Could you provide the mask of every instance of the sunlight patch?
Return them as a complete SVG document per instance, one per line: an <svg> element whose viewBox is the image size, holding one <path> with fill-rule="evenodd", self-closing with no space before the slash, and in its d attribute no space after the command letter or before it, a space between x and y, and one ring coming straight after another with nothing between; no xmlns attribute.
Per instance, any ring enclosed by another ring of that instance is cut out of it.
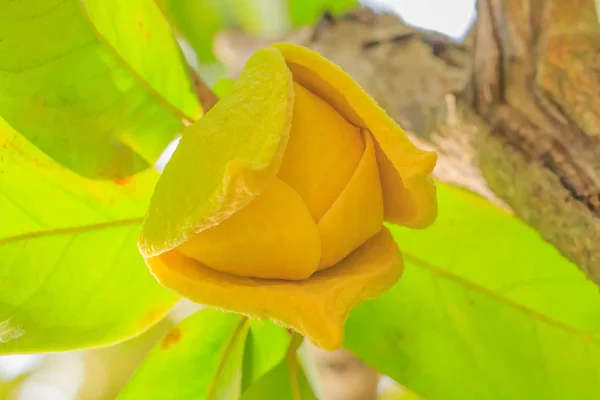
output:
<svg viewBox="0 0 600 400"><path fill-rule="evenodd" d="M25 331L19 326L13 325L10 318L0 323L0 344L8 342L19 338L24 335Z"/></svg>

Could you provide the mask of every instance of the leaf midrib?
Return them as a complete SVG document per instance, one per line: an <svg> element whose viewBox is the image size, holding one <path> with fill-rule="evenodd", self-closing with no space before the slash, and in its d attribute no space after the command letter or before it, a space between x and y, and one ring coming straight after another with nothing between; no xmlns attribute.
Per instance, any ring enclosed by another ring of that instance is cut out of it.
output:
<svg viewBox="0 0 600 400"><path fill-rule="evenodd" d="M237 324L233 332L227 342L223 351L220 356L215 374L208 389L207 394L207 399L210 400L215 399L215 394L219 380L225 368L225 366L229 358L230 354L239 335L243 332L244 328L251 321L246 317L242 317L240 321Z"/></svg>
<svg viewBox="0 0 600 400"><path fill-rule="evenodd" d="M112 54L118 62L121 67L128 71L137 82L151 93L152 97L168 109L169 109L174 116L189 122L194 122L194 118L186 114L185 112L174 105L157 90L131 66L101 33L93 22L85 9L84 5L85 1L79 1L78 4L80 10L80 14L85 18L90 28L92 29L99 44ZM178 45L179 57L185 64L185 59ZM192 79L188 77L190 84Z"/></svg>
<svg viewBox="0 0 600 400"><path fill-rule="evenodd" d="M531 316L533 320L543 322L565 331L574 336L578 336L584 341L591 342L600 345L600 334L581 330L536 311L522 304L503 295L485 287L474 283L465 278L453 273L413 254L403 251L403 257L407 260L424 268L430 271L437 276L457 283L472 290L482 293L486 296L493 298L506 305L512 308L517 309Z"/></svg>
<svg viewBox="0 0 600 400"><path fill-rule="evenodd" d="M0 239L0 246L24 240L34 239L49 236L56 236L60 235L82 233L107 229L115 227L128 226L139 224L143 222L144 217L135 217L137 218L123 219L101 223L61 228L56 228L27 233Z"/></svg>

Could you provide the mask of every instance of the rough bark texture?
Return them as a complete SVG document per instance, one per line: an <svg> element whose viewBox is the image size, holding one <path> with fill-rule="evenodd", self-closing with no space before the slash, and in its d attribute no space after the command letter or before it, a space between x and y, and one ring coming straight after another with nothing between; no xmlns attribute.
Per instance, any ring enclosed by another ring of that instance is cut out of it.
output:
<svg viewBox="0 0 600 400"><path fill-rule="evenodd" d="M481 170L493 191L508 202L521 218L534 227L596 282L600 282L600 33L593 0L515 1L490 1L480 3L474 51L472 104L477 113L486 119L491 129L477 140Z"/></svg>
<svg viewBox="0 0 600 400"><path fill-rule="evenodd" d="M465 41L458 44L439 34L409 27L396 17L363 9L335 18L325 14L317 26L295 32L284 39L312 48L343 67L423 146L435 149L441 156L435 173L438 179L465 187L505 207L509 207L576 264L595 282L600 283L600 29L596 17L593 0L480 0L478 4L478 20ZM216 41L216 51L236 76L247 57L257 48L267 44L265 40L230 33Z"/></svg>

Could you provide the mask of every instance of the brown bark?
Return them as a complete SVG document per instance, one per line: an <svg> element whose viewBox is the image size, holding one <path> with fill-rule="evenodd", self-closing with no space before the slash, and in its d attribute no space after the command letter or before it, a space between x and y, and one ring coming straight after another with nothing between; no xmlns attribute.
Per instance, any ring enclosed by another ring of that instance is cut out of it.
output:
<svg viewBox="0 0 600 400"><path fill-rule="evenodd" d="M474 109L490 123L489 134L480 141L480 166L491 188L511 205L520 217L535 228L564 254L571 259L596 282L600 282L600 90L599 69L600 32L592 0L584 1L557 0L551 1L487 1L480 5L480 16L489 20L489 24L478 23L475 37L482 38L474 47ZM485 64L495 65L495 72L485 70ZM494 54L489 50L492 46L498 49Z"/></svg>
<svg viewBox="0 0 600 400"><path fill-rule="evenodd" d="M335 19L326 14L317 26L296 31L285 39L314 49L344 68L423 146L435 149L441 156L435 174L438 179L468 188L503 206L508 207L575 263L595 282L600 283L600 29L596 17L593 0L479 0L477 21L464 43L456 43L439 34L408 27L395 16L359 10ZM230 32L216 41L216 51L236 75L247 56L266 41Z"/></svg>

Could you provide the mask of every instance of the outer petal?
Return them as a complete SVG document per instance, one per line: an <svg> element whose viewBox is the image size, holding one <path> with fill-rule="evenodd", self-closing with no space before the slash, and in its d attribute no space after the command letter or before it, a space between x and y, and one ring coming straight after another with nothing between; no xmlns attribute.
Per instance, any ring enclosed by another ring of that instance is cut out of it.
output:
<svg viewBox="0 0 600 400"><path fill-rule="evenodd" d="M318 230L307 208L299 194L286 183L275 177L271 181L267 188L248 205L220 224L193 235L176 249L181 253L214 269L239 276L249 276L257 278L288 279L293 280L305 279L311 276L318 267L321 256L321 243Z"/></svg>
<svg viewBox="0 0 600 400"><path fill-rule="evenodd" d="M307 280L300 281L267 280L238 277L210 269L174 250L146 260L152 272L161 283L196 302L257 318L268 318L298 331L323 348L333 350L342 346L344 324L351 309L360 302L378 296L394 284L400 277L403 267L401 254L389 231L385 228L336 266L317 273Z"/></svg>
<svg viewBox="0 0 600 400"><path fill-rule="evenodd" d="M378 153L378 161L382 178L382 186L385 202L385 217L390 222L417 228L424 227L432 223L437 214L437 205L434 185L429 175L433 171L437 158L437 154L417 149L402 130L352 78L340 68L316 53L303 47L287 43L272 45L281 51L293 75L293 79L325 100L356 126L367 129L372 133L382 151ZM392 200L409 197L413 208L410 213L405 210L403 204Z"/></svg>
<svg viewBox="0 0 600 400"><path fill-rule="evenodd" d="M139 243L140 250L145 257L158 255L179 245L191 235L218 224L246 205L265 189L270 179L278 172L289 134L293 105L293 89L291 75L280 52L272 48L267 48L258 51L250 58L241 76L227 93L205 116L185 130L181 142L157 184L143 228Z"/></svg>

